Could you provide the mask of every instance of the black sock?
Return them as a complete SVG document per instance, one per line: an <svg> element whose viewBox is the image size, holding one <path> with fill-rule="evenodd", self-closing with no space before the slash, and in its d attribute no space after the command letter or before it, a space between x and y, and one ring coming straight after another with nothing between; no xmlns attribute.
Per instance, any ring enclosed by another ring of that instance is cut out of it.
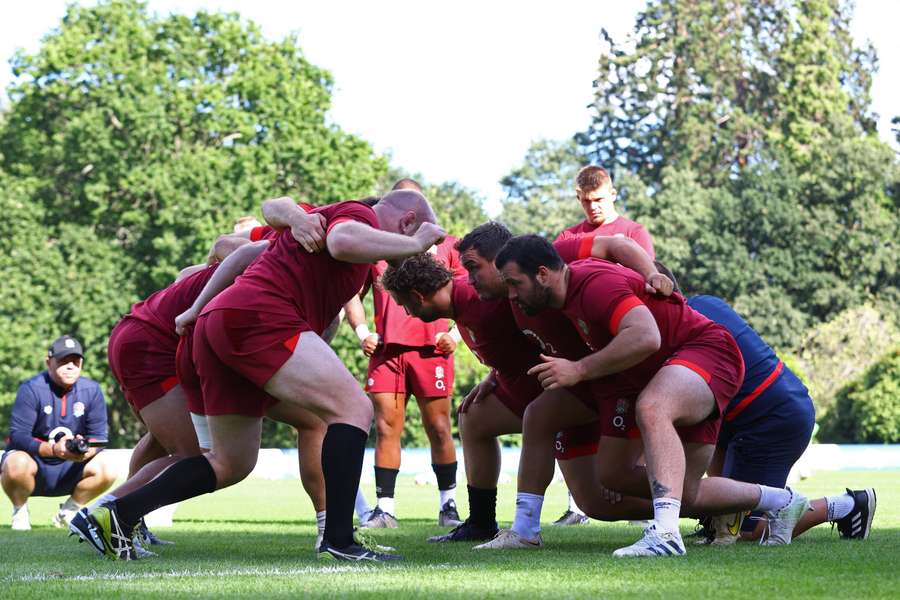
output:
<svg viewBox="0 0 900 600"><path fill-rule="evenodd" d="M326 490L326 520L324 538L333 547L344 548L353 543L353 517L355 500L360 478L368 433L359 428L348 424L337 423L329 426L323 442L322 451L322 465Z"/></svg>
<svg viewBox="0 0 900 600"><path fill-rule="evenodd" d="M487 489L477 488L467 485L470 509L470 515L469 519L472 524L486 528L496 527L496 510L497 488Z"/></svg>
<svg viewBox="0 0 900 600"><path fill-rule="evenodd" d="M447 490L454 489L456 486L457 462L456 461L446 464L432 464L432 467L437 479L438 489L441 490Z"/></svg>
<svg viewBox="0 0 900 600"><path fill-rule="evenodd" d="M215 491L217 480L214 470L205 456L200 455L182 460L172 465L154 479L139 489L115 501L115 507L122 527L127 534L137 524L141 517L161 507Z"/></svg>
<svg viewBox="0 0 900 600"><path fill-rule="evenodd" d="M376 495L377 498L382 498L384 497L393 498L395 494L395 486L397 477L399 473L399 469L393 469L381 467L376 465L374 469L375 473Z"/></svg>

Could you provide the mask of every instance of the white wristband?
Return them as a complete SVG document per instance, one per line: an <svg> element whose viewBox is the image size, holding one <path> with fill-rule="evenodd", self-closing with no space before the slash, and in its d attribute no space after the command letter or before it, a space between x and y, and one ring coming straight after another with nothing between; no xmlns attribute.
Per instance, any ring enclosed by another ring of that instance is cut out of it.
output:
<svg viewBox="0 0 900 600"><path fill-rule="evenodd" d="M370 336L370 332L366 324L361 324L355 327L355 332L360 341L364 340Z"/></svg>
<svg viewBox="0 0 900 600"><path fill-rule="evenodd" d="M458 344L461 340L461 335L457 326L454 326L448 333L450 336L454 341L454 342Z"/></svg>

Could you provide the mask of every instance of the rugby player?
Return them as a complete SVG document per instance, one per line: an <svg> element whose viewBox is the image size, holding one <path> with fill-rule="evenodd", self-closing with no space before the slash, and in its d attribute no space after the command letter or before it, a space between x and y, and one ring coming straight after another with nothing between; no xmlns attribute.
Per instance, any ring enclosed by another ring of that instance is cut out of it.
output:
<svg viewBox="0 0 900 600"><path fill-rule="evenodd" d="M746 369L744 380L739 391L724 410L723 421L714 453L707 474L722 477L783 488L786 483L791 469L809 445L815 421L815 409L807 389L799 379L778 357L769 345L722 299L708 295L697 295L688 299L689 306L712 321L727 328L738 344ZM876 507L876 495L873 487L810 500L811 510L805 513L793 533L794 538L811 527L828 522L834 523L843 539L866 539L869 535ZM763 513L753 512L748 520L740 513L703 518L702 542L725 546L739 539L755 540L764 537L767 522ZM673 274L660 262L656 267L678 285Z"/></svg>
<svg viewBox="0 0 900 600"><path fill-rule="evenodd" d="M576 196L585 215L585 221L561 231L555 242L577 239L585 235L622 236L632 239L645 250L652 260L654 256L654 249L652 239L649 233L642 225L619 214L616 207L617 192L607 171L601 167L589 165L581 169L576 176L575 183ZM589 520L578 506L570 491L568 495L568 508L560 518L553 522L554 525L577 525L586 524Z"/></svg>
<svg viewBox="0 0 900 600"><path fill-rule="evenodd" d="M769 512L769 544L789 543L794 526L808 507L808 499L788 489L747 484L723 478L700 479L709 463L723 410L743 380L743 362L736 344L728 331L688 308L679 294L663 299L646 293L644 280L621 266L590 260L566 264L550 243L537 236L521 236L509 241L495 258L507 284L510 298L528 312L537 313L548 307L559 309L574 323L593 353L577 361L542 355L542 364L532 369L545 389L555 389L604 378L600 406L603 425L616 424L601 441L601 452L610 469L601 478L604 484L624 494L653 497L654 519L636 544L615 551L614 556L659 556L682 555L686 552L677 526L682 500L694 510L715 513L751 509ZM628 429L639 428L647 461L646 469L635 465L641 442L628 440Z"/></svg>
<svg viewBox="0 0 900 600"><path fill-rule="evenodd" d="M429 256L409 258L400 268L387 269L381 283L408 312L426 321L442 318L453 318L460 329L463 339L480 360L493 369L490 375L470 392L460 408L460 432L465 456L471 514L468 520L448 534L434 537L429 541L482 541L496 536L496 488L500 467L498 435L521 432L521 419L526 407L542 391L534 378L525 375L525 371L536 362L540 348L530 342L536 334L516 323L504 289L497 290L498 275L491 262L493 256L511 235L501 224L487 223L467 234L458 245L463 265L469 273L469 278L455 277ZM647 256L632 242L615 238L597 238L597 250L615 254L615 250L606 248L605 243L639 252L650 271L656 271ZM626 249L618 258L628 261Z"/></svg>
<svg viewBox="0 0 900 600"><path fill-rule="evenodd" d="M584 235L623 236L632 239L640 245L651 258L655 257L651 236L642 225L619 214L616 208L617 192L607 171L600 166L586 166L580 170L576 177L576 194L585 215L585 220L562 231L554 241L562 241L580 237Z"/></svg>
<svg viewBox="0 0 900 600"><path fill-rule="evenodd" d="M371 405L348 370L320 337L348 300L360 290L372 262L404 258L424 251L444 237L425 198L412 190L391 192L373 207L359 202L341 202L312 210L326 220L325 252L310 254L290 235L283 232L237 281L205 307L195 325L192 354L200 379L213 447L208 453L179 461L142 488L90 512L89 521L111 557L128 557L132 550L129 533L143 515L159 507L227 487L244 479L254 467L259 448L261 419L269 407L280 402L308 409L328 424L321 454L326 492L326 526L319 557L340 560L392 560L400 557L380 552L353 530L352 517L366 440L373 413ZM290 226L286 223L273 223L277 228Z"/></svg>
<svg viewBox="0 0 900 600"><path fill-rule="evenodd" d="M365 390L371 398L375 410L376 440L374 465L377 505L363 526L369 528L396 528L395 487L401 460L401 436L404 428L405 408L410 396L415 395L422 417L422 422L430 443L432 463L439 491L438 524L443 527L454 527L460 524L455 497L457 464L455 447L451 429L450 410L454 373L453 353L460 336L455 328L449 330L446 318L429 323L410 317L380 285L380 278L387 266L386 261L380 261L373 266L362 292L345 306L347 321L360 340L362 350L369 359ZM453 236L447 236L441 243L429 250L456 274L463 273ZM364 306L361 299L370 287L373 295L375 332L369 332ZM401 179L392 189L411 189L421 193L421 187L412 179Z"/></svg>

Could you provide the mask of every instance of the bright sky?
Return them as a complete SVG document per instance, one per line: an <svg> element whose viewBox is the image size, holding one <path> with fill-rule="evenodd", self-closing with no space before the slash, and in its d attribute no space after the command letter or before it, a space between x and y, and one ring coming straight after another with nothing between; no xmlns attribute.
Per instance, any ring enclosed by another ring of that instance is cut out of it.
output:
<svg viewBox="0 0 900 600"><path fill-rule="evenodd" d="M279 0L149 0L151 11L192 14L199 9L236 11L260 24L267 37L278 39L295 30L308 60L332 71L336 84L331 118L344 129L366 138L378 151L391 153L394 163L433 182L455 180L480 192L492 214L497 212L502 194L498 181L521 162L531 141L543 138L563 139L586 127L600 47L598 32L604 26L620 41L632 25L635 14L645 3L641 0L558 0L554 2L493 0L442 2L345 0L290 2ZM880 69L873 86L874 109L880 115L879 132L884 139L894 141L889 120L900 113L900 45L896 41L896 25L900 20L900 3L889 0L858 0L853 27L856 40L870 39L879 51ZM42 36L58 24L65 11L65 0L31 0L0 3L0 57L7 60L17 47L36 52ZM0 88L5 88L12 76L9 67L0 70Z"/></svg>

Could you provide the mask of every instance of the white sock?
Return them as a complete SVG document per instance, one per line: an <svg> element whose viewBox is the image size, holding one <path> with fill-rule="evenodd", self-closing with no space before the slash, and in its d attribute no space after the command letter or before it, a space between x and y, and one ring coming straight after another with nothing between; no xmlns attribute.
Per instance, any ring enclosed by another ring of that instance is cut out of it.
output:
<svg viewBox="0 0 900 600"><path fill-rule="evenodd" d="M827 521L833 521L841 519L847 516L853 509L855 505L855 499L849 494L846 493L838 495L826 497L827 517Z"/></svg>
<svg viewBox="0 0 900 600"><path fill-rule="evenodd" d="M60 505L60 510L77 511L82 507L78 503L74 501L71 495L64 503Z"/></svg>
<svg viewBox="0 0 900 600"><path fill-rule="evenodd" d="M443 507L449 500L453 500L455 503L455 495L456 487L450 489L444 490L439 490L439 508L443 509Z"/></svg>
<svg viewBox="0 0 900 600"><path fill-rule="evenodd" d="M377 499L377 505L382 511L387 513L393 516L396 516L395 507L395 501L393 497L382 497Z"/></svg>
<svg viewBox="0 0 900 600"><path fill-rule="evenodd" d="M516 498L516 510L512 530L521 536L527 539L532 540L536 538L540 532L540 520L544 496L529 493L519 492Z"/></svg>
<svg viewBox="0 0 900 600"><path fill-rule="evenodd" d="M760 499L757 505L753 510L766 512L778 510L786 506L791 502L793 495L789 489L783 488L778 488L762 485L758 485L760 492Z"/></svg>
<svg viewBox="0 0 900 600"><path fill-rule="evenodd" d="M659 528L666 532L675 533L679 533L679 522L681 503L678 499L662 497L653 500L654 518Z"/></svg>
<svg viewBox="0 0 900 600"><path fill-rule="evenodd" d="M326 519L326 510L316 512L317 529L319 534L321 534L324 532Z"/></svg>
<svg viewBox="0 0 900 600"><path fill-rule="evenodd" d="M371 510L360 487L358 489L355 502L355 511L358 518L362 519Z"/></svg>
<svg viewBox="0 0 900 600"><path fill-rule="evenodd" d="M98 507L102 504L106 502L111 502L116 500L117 498L114 494L108 493L101 496L94 501L89 507L89 511L92 511Z"/></svg>
<svg viewBox="0 0 900 600"><path fill-rule="evenodd" d="M571 492L568 492L568 510L574 513L584 516L585 514L577 505Z"/></svg>
<svg viewBox="0 0 900 600"><path fill-rule="evenodd" d="M18 507L14 506L13 507L13 516L14 516L21 511L27 514L28 514L28 510L27 503Z"/></svg>

